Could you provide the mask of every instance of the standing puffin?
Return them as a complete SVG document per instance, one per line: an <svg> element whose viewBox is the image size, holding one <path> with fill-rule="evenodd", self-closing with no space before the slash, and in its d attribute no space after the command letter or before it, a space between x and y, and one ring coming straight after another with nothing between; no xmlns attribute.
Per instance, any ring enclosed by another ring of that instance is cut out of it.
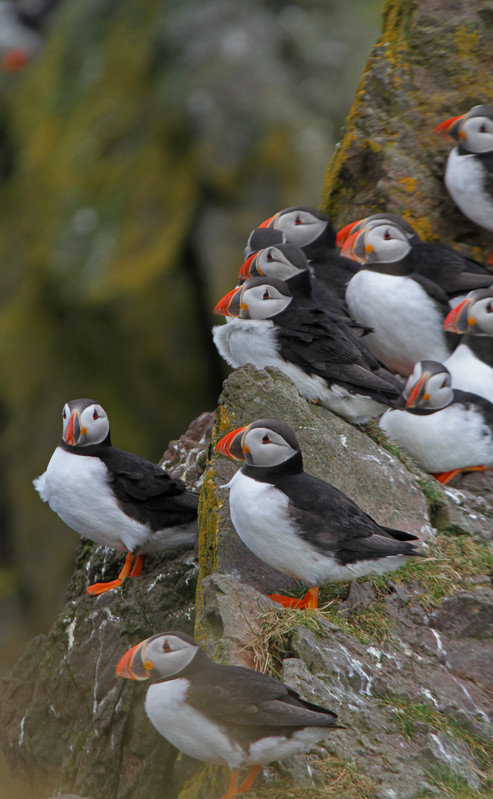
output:
<svg viewBox="0 0 493 799"><path fill-rule="evenodd" d="M396 569L405 563L408 557L421 554L410 541L417 540L413 534L378 524L351 499L334 486L304 472L302 454L296 436L289 426L275 419L261 419L224 435L215 447L216 451L245 464L225 487L230 488L230 515L237 533L248 548L260 559L279 571L306 583L310 587L302 600L294 600L275 594L270 597L286 606L316 608L318 603L318 586L328 582L353 579L364 575L381 574Z"/></svg>
<svg viewBox="0 0 493 799"><path fill-rule="evenodd" d="M403 393L405 409L391 409L384 413L379 422L380 426L390 438L398 442L420 465L424 470L430 473L441 483L446 483L461 471L482 471L493 469L493 403L476 394L452 388L450 372L442 363L425 360L416 364L413 373L409 378Z"/></svg>
<svg viewBox="0 0 493 799"><path fill-rule="evenodd" d="M283 233L287 241L301 248L309 262L312 273L340 298L344 300L346 284L358 270L358 265L348 258L342 256L336 246L336 232L326 215L312 207L297 206L282 210L262 222L259 228L268 228L277 230Z"/></svg>
<svg viewBox="0 0 493 799"><path fill-rule="evenodd" d="M340 728L335 713L301 698L296 691L276 679L245 667L217 664L210 660L193 638L181 632L172 631L151 636L127 651L117 665L116 675L124 678L153 681L146 694L145 709L148 717L159 733L178 749L190 756L206 762L227 766L231 771L228 791L221 799L236 799L237 795L249 790L262 764L308 751L313 745L327 737L334 728ZM238 787L239 770L245 766L250 767L250 773Z"/></svg>
<svg viewBox="0 0 493 799"><path fill-rule="evenodd" d="M111 445L109 421L105 409L92 399L78 399L66 403L62 411L63 425L62 438L50 459L46 472L34 480L34 485L41 497L64 522L78 533L98 543L127 553L124 566L117 579L106 583L97 583L87 588L87 593L97 595L120 585L125 577L139 575L142 569L144 554L194 545L197 537L198 494L187 490L183 482L174 479L158 466L138 456L115 448Z"/></svg>
<svg viewBox="0 0 493 799"><path fill-rule="evenodd" d="M213 327L213 338L220 355L235 369L249 363L260 369L269 366L276 366L293 381L302 395L309 401L321 404L351 422L361 424L380 413L400 395L399 382L386 372L361 342L360 337L349 328L340 324L340 319L329 314L315 303L294 297L286 282L272 278L253 277L223 297L216 306L215 313L236 317L230 324Z"/></svg>
<svg viewBox="0 0 493 799"><path fill-rule="evenodd" d="M465 114L448 119L436 127L435 132L453 138L457 143L448 156L445 174L445 184L452 199L462 213L476 224L493 232L493 105L477 105Z"/></svg>
<svg viewBox="0 0 493 799"><path fill-rule="evenodd" d="M459 334L464 334L455 350L444 363L451 375L453 387L473 392L493 402L493 286L489 289L481 289L471 292L466 299L450 311L444 322L444 329Z"/></svg>
<svg viewBox="0 0 493 799"><path fill-rule="evenodd" d="M354 319L374 330L366 336L366 341L375 354L387 367L408 376L418 360L429 359L443 362L451 353L458 340L443 330L443 321L450 309L450 302L473 289L491 285L491 275L465 272L460 260L456 262L422 258L419 253L420 245L412 245L405 234L395 224L383 224L362 228L351 243L351 252L363 265L347 286L346 299L350 312Z"/></svg>

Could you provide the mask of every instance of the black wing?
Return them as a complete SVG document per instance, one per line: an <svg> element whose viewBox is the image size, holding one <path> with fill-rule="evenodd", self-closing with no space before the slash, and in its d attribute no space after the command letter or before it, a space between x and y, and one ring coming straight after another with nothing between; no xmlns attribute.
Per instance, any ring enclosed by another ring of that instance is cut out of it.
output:
<svg viewBox="0 0 493 799"><path fill-rule="evenodd" d="M414 545L409 542L418 538L411 533L379 525L351 499L337 488L308 474L304 473L279 479L277 485L289 497L289 510L301 535L322 553L333 555L339 563L345 564L360 560L371 559L400 554L413 555L419 554Z"/></svg>
<svg viewBox="0 0 493 799"><path fill-rule="evenodd" d="M253 670L237 666L225 666L208 661L207 668L196 668L192 681L187 691L187 703L209 716L230 726L259 728L256 738L266 728L282 728L311 726L328 727L336 726L337 714L322 707L303 700L298 693L281 682Z"/></svg>
<svg viewBox="0 0 493 799"><path fill-rule="evenodd" d="M193 521L197 517L198 501L198 494L188 490L182 481L173 478L157 465L130 453L112 447L100 456L109 471L111 487L116 497L128 515L137 520L150 525L152 530L156 530Z"/></svg>
<svg viewBox="0 0 493 799"><path fill-rule="evenodd" d="M400 392L395 385L382 377L381 366L358 335L351 330L341 320L319 308L290 308L275 317L276 329L282 357L298 366L309 375L315 374L325 379L329 383L335 382L346 385L348 389L382 394L377 399L386 402L389 398L397 398Z"/></svg>

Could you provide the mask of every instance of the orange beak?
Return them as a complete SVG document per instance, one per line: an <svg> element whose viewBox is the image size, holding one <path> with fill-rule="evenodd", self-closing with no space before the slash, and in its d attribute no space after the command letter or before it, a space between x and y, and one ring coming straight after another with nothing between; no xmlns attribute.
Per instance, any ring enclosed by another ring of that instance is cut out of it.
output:
<svg viewBox="0 0 493 799"><path fill-rule="evenodd" d="M252 276L250 272L253 262L259 253L254 253L244 262L240 270L239 275L239 279L245 280ZM255 275L262 273L256 270Z"/></svg>
<svg viewBox="0 0 493 799"><path fill-rule="evenodd" d="M142 662L142 653L143 645L147 642L143 641L125 652L118 664L115 671L116 676L136 680L144 680L149 679L149 674Z"/></svg>
<svg viewBox="0 0 493 799"><path fill-rule="evenodd" d="M214 313L226 316L239 316L240 308L240 298L242 287L236 287L226 294L217 304L214 309Z"/></svg>
<svg viewBox="0 0 493 799"><path fill-rule="evenodd" d="M425 394L426 380L427 376L423 375L418 382L414 387L405 405L406 408L410 407L411 408L415 407L423 399L429 399L429 395Z"/></svg>
<svg viewBox="0 0 493 799"><path fill-rule="evenodd" d="M71 416L68 424L65 436L65 443L74 446L78 443L82 432L80 422L80 415L78 411L74 411Z"/></svg>
<svg viewBox="0 0 493 799"><path fill-rule="evenodd" d="M463 119L464 115L459 115L446 120L438 125L434 130L434 132L446 138L450 136L451 137L457 139L458 135L457 131L459 126L459 121Z"/></svg>
<svg viewBox="0 0 493 799"><path fill-rule="evenodd" d="M336 238L336 246L340 248L344 245L347 239L353 231L354 227L359 224L359 221L353 221L342 228L338 231Z"/></svg>
<svg viewBox="0 0 493 799"><path fill-rule="evenodd" d="M245 452L249 451L242 446L242 440L244 433L249 426L248 425L237 429L225 435L215 446L215 451L230 458L237 460L245 460Z"/></svg>
<svg viewBox="0 0 493 799"><path fill-rule="evenodd" d="M341 254L360 263L365 263L366 259L365 234L365 228L361 229L359 228L349 235L344 244L341 250Z"/></svg>
<svg viewBox="0 0 493 799"><path fill-rule="evenodd" d="M456 333L465 333L468 329L469 325L475 324L475 320L469 317L469 310L472 300L470 299L466 299L458 304L449 312L444 321L443 326L444 330Z"/></svg>
<svg viewBox="0 0 493 799"><path fill-rule="evenodd" d="M275 227L275 221L277 221L278 214L276 214L265 220L259 225L257 226L260 228Z"/></svg>

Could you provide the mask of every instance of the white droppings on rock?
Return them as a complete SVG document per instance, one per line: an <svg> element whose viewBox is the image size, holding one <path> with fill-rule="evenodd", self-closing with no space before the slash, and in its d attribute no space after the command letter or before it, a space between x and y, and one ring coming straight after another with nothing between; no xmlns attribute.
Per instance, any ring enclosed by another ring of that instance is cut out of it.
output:
<svg viewBox="0 0 493 799"><path fill-rule="evenodd" d="M445 654L446 654L446 652L443 646L441 638L439 634L435 629L431 628L430 628L432 633L436 639L438 652Z"/></svg>
<svg viewBox="0 0 493 799"><path fill-rule="evenodd" d="M73 647L75 638L74 637L74 633L76 626L76 618L75 616L68 625L66 630L68 639L68 644L67 651L70 652Z"/></svg>
<svg viewBox="0 0 493 799"><path fill-rule="evenodd" d="M19 725L20 729L20 733L18 741L19 746L22 746L24 738L24 729L26 717L26 713L22 718Z"/></svg>

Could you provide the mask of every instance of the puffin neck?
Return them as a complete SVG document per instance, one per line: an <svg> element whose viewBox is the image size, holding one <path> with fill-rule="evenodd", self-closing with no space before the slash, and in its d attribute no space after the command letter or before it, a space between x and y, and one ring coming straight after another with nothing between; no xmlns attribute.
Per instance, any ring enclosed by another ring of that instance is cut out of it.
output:
<svg viewBox="0 0 493 799"><path fill-rule="evenodd" d="M336 249L336 231L328 221L326 226L322 233L313 241L305 245L301 248L308 260L315 260L324 256L327 250L331 250Z"/></svg>
<svg viewBox="0 0 493 799"><path fill-rule="evenodd" d="M102 441L96 444L88 445L75 445L75 446L67 444L63 439L60 440L59 447L66 451L78 455L99 455L102 449L110 447L111 445L110 433L108 432L106 438Z"/></svg>
<svg viewBox="0 0 493 799"><path fill-rule="evenodd" d="M265 467L253 466L249 464L245 464L241 470L243 474L258 481L269 483L274 481L277 475L297 474L303 472L303 460L301 451L298 451L289 459L275 466L269 467Z"/></svg>
<svg viewBox="0 0 493 799"><path fill-rule="evenodd" d="M364 264L362 265L361 270L365 269L389 275L398 276L408 276L412 273L413 269L412 265L409 262L407 255L400 260L392 262L380 262Z"/></svg>

